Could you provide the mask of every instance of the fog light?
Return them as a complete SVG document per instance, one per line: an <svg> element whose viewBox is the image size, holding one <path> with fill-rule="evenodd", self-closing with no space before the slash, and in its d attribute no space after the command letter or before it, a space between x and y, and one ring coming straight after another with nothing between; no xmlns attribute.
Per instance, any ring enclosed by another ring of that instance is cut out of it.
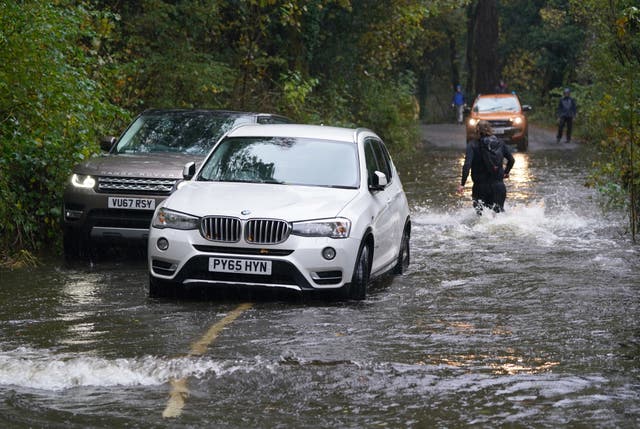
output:
<svg viewBox="0 0 640 429"><path fill-rule="evenodd" d="M167 239L165 238L159 238L157 241L157 248L162 251L166 251L168 249L169 245L169 243Z"/></svg>
<svg viewBox="0 0 640 429"><path fill-rule="evenodd" d="M331 260L335 258L336 254L336 252L334 248L330 247L327 247L322 250L322 256L327 260Z"/></svg>
<svg viewBox="0 0 640 429"><path fill-rule="evenodd" d="M74 220L79 219L82 217L83 211L79 210L75 210L67 209L65 211L65 218L70 220L72 219Z"/></svg>

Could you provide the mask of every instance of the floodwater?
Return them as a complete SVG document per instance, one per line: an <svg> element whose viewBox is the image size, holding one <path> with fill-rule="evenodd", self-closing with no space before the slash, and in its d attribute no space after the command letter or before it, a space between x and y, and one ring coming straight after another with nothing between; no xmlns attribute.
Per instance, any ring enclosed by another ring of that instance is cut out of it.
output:
<svg viewBox="0 0 640 429"><path fill-rule="evenodd" d="M439 140L442 129L434 129L426 147L410 160L397 160L412 209L412 263L406 275L381 279L364 303L342 303L300 299L294 296L254 296L213 299L155 300L147 297L146 261L140 257L116 257L69 265L55 258L32 270L0 271L0 426L12 428L43 427L78 428L94 427L329 428L571 427L637 427L640 423L640 334L639 307L640 269L638 247L630 242L624 212L602 212L597 192L585 187L592 154L578 145L558 147L533 138L529 154L516 154L516 165L508 184L506 214L476 216L470 205L469 184L465 196L455 194L462 161L463 139Z"/></svg>

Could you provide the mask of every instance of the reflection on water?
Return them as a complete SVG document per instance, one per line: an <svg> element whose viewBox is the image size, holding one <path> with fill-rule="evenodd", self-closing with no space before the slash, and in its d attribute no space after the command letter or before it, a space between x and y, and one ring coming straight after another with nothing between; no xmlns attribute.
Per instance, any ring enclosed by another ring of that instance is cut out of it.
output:
<svg viewBox="0 0 640 429"><path fill-rule="evenodd" d="M60 299L62 307L59 318L59 320L66 322L66 334L63 335L60 342L64 344L71 345L90 344L100 340L101 332L96 330L96 324L88 320L93 318L100 306L99 283L96 275L77 274L69 276L62 286Z"/></svg>
<svg viewBox="0 0 640 429"><path fill-rule="evenodd" d="M551 362L538 358L527 358L523 356L513 355L492 356L471 354L469 355L463 355L440 357L431 357L431 365L445 365L457 368L466 368L475 372L482 372L483 368L494 374L505 375L512 375L524 373L531 374L544 373L559 365L559 362Z"/></svg>

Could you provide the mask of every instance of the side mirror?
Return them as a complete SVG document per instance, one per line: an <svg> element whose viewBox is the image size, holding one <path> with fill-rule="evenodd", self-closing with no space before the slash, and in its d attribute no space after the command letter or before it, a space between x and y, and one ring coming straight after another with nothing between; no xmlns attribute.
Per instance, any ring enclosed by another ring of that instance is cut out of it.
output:
<svg viewBox="0 0 640 429"><path fill-rule="evenodd" d="M528 105L523 105L522 108L523 111L528 111L532 110L532 106Z"/></svg>
<svg viewBox="0 0 640 429"><path fill-rule="evenodd" d="M111 136L106 136L101 138L100 143L100 148L104 151L109 152L115 144L117 139L115 137Z"/></svg>
<svg viewBox="0 0 640 429"><path fill-rule="evenodd" d="M375 171L372 177L372 182L369 187L372 190L381 190L385 188L387 186L388 182L387 176L383 173L379 171Z"/></svg>
<svg viewBox="0 0 640 429"><path fill-rule="evenodd" d="M184 180L190 180L195 175L196 171L196 166L195 162L191 161L193 162L188 162L183 168L183 173L182 173Z"/></svg>

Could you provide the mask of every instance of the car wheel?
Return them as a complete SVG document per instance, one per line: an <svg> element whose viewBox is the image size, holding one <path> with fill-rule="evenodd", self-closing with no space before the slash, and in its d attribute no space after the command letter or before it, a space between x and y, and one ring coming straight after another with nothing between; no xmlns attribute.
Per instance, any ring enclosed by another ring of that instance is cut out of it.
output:
<svg viewBox="0 0 640 429"><path fill-rule="evenodd" d="M356 300L365 300L367 293L367 289L370 273L370 247L365 244L362 247L358 255L357 261L351 283L349 289L349 298Z"/></svg>
<svg viewBox="0 0 640 429"><path fill-rule="evenodd" d="M525 135L522 140L518 142L517 147L518 151L521 152L526 152L528 149L528 133Z"/></svg>
<svg viewBox="0 0 640 429"><path fill-rule="evenodd" d="M149 278L149 297L153 298L172 297L176 296L176 288L174 283L172 282L161 280L154 277L150 273Z"/></svg>
<svg viewBox="0 0 640 429"><path fill-rule="evenodd" d="M406 226L402 237L400 249L398 256L397 262L394 268L394 274L402 274L406 272L410 263L410 235L409 228Z"/></svg>
<svg viewBox="0 0 640 429"><path fill-rule="evenodd" d="M83 231L78 231L68 227L63 227L63 249L65 258L70 259L80 258L86 256L88 241Z"/></svg>

